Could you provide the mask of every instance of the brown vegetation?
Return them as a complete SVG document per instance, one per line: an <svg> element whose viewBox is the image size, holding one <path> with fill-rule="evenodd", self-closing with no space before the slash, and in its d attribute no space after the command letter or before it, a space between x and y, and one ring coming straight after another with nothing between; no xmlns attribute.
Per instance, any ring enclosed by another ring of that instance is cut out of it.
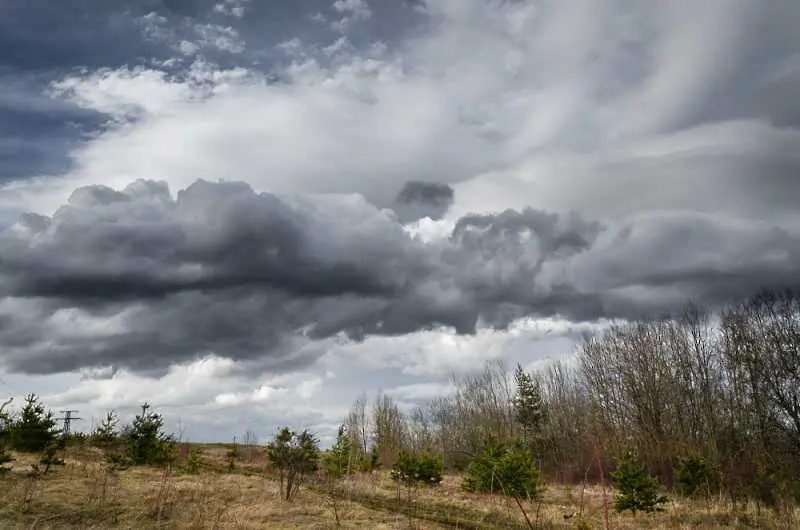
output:
<svg viewBox="0 0 800 530"><path fill-rule="evenodd" d="M446 477L441 487L418 490L410 504L403 494L398 501L397 487L385 473L356 475L336 483L332 490L324 480L316 480L309 489L300 490L295 502L282 502L277 479L266 472L266 460L263 456L241 464L235 472L227 473L226 446L203 446L203 468L199 474L182 474L180 457L170 472L145 466L111 473L102 462L102 454L95 449L74 447L67 451L66 466L46 475L32 478L28 473L33 456L17 455L11 473L3 478L3 495L0 504L0 527L12 529L101 528L246 529L269 528L337 528L337 516L340 528L450 528L523 529L529 528L513 500L488 494L472 494L461 491L459 477L452 475ZM765 513L757 516L754 504L743 505L734 513L716 498L710 504L700 500L672 501L664 513L637 517L609 514L609 524L614 529L705 528L785 528L775 516ZM523 502L536 528L579 528L576 523L582 517L590 528L603 528L603 493L600 487L565 486L552 484L546 487L541 500ZM181 453L188 454L185 445Z"/></svg>

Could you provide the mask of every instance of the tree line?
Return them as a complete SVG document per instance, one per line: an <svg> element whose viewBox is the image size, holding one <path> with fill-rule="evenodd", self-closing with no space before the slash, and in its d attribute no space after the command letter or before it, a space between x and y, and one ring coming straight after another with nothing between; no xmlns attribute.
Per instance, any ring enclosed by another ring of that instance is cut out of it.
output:
<svg viewBox="0 0 800 530"><path fill-rule="evenodd" d="M570 360L552 362L531 373L519 365L509 371L502 362L488 362L480 373L453 379L454 390L407 411L385 393L370 401L364 393L358 397L340 427L334 447L322 453L315 433L282 428L265 448L271 468L280 480L282 496L290 501L300 486L320 470L331 479L387 468L398 485L436 487L445 472L463 473L462 486L466 491L486 491L522 498L536 497L543 482L560 483L610 482L617 491L616 507L620 510L653 511L667 500L660 492L665 487L684 495L720 495L734 504L750 500L771 507L800 502L800 292L766 292L713 313L691 304L679 315L655 320L613 323L600 333L583 339ZM91 435L71 434L104 450L109 464L120 470L133 465L174 465L177 440L163 431L163 419L145 404L131 424L118 429L118 418L111 412ZM8 450L43 453L41 463L48 467L60 462L56 454L64 444L52 416L34 396L29 396L23 408L14 415L0 407L0 467L12 458ZM183 470L196 473L203 461L199 448L189 451ZM228 472L234 472L238 455L235 445L228 451Z"/></svg>
<svg viewBox="0 0 800 530"><path fill-rule="evenodd" d="M453 380L456 390L404 413L390 397L379 394L370 407L364 394L356 400L342 428L352 440L349 466L364 459L369 451L377 453L383 466L391 466L401 452L439 455L447 469L462 471L495 447L521 443L530 452L544 480L562 483L613 480L609 473L631 458L663 486L693 493L721 494L734 503L750 500L766 505L800 501L800 292L766 292L712 313L690 303L680 314L655 320L613 323L595 336L585 337L570 360L552 362L531 374L519 367L511 373L501 362L489 362L480 373Z"/></svg>

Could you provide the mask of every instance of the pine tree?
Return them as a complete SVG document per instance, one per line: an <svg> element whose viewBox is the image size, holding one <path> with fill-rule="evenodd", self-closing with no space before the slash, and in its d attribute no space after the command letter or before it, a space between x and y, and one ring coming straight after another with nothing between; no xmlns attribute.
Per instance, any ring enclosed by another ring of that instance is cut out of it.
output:
<svg viewBox="0 0 800 530"><path fill-rule="evenodd" d="M530 451L519 442L508 445L493 443L487 443L482 454L473 460L468 467L461 486L465 491L503 494L513 497L525 499L534 498L539 494L538 484L539 480L539 474Z"/></svg>
<svg viewBox="0 0 800 530"><path fill-rule="evenodd" d="M443 479L444 465L440 457L427 453L420 455L415 455L402 450L398 455L390 473L392 480L403 484L408 487L420 485L431 486L438 486Z"/></svg>
<svg viewBox="0 0 800 530"><path fill-rule="evenodd" d="M150 407L149 403L143 403L141 414L136 416L132 424L126 433L128 449L128 457L133 465L145 465L164 464L170 462L174 454L175 443L172 436L165 434L162 430L164 421L161 415L153 412L149 412Z"/></svg>
<svg viewBox="0 0 800 530"><path fill-rule="evenodd" d="M291 501L297 491L307 475L317 471L319 462L319 450L318 441L314 435L306 430L298 434L284 426L279 432L274 439L267 447L270 467L279 471L280 479L281 494L287 501Z"/></svg>
<svg viewBox="0 0 800 530"><path fill-rule="evenodd" d="M538 434L545 419L545 411L544 402L540 386L536 380L529 374L525 372L520 364L516 364L515 379L517 388L514 400L514 404L517 422L522 426L523 443L530 443L531 435Z"/></svg>
<svg viewBox="0 0 800 530"><path fill-rule="evenodd" d="M231 473L235 470L236 466L236 461L239 456L239 451L238 446L234 437L233 443L228 449L226 453L227 469L228 472Z"/></svg>
<svg viewBox="0 0 800 530"><path fill-rule="evenodd" d="M610 474L614 487L619 491L615 500L615 511L620 512L628 510L635 516L637 511L651 512L664 510L660 505L669 502L667 498L658 494L658 485L655 479L647 474L644 466L633 452L627 452L619 462L616 470Z"/></svg>
<svg viewBox="0 0 800 530"><path fill-rule="evenodd" d="M29 394L25 399L25 403L20 411L16 420L12 421L8 429L11 447L17 451L31 453L43 452L50 445L57 441L60 433L53 415L52 411L46 410L43 404L38 401L38 397L34 394Z"/></svg>
<svg viewBox="0 0 800 530"><path fill-rule="evenodd" d="M189 474L196 474L199 472L202 465L202 450L197 447L193 447L189 449L187 460L184 467L184 471Z"/></svg>
<svg viewBox="0 0 800 530"><path fill-rule="evenodd" d="M119 420L116 412L112 410L107 413L106 417L95 429L91 434L92 442L101 447L107 447L119 439L118 426Z"/></svg>
<svg viewBox="0 0 800 530"><path fill-rule="evenodd" d="M695 495L699 492L704 490L708 494L716 484L717 480L717 476L716 471L708 460L702 457L695 455L690 455L681 459L674 471L677 488L682 495L689 496Z"/></svg>
<svg viewBox="0 0 800 530"><path fill-rule="evenodd" d="M349 463L353 446L353 442L349 435L346 433L345 426L341 425L339 428L336 441L325 459L325 471L328 476L332 478L337 478L352 473Z"/></svg>

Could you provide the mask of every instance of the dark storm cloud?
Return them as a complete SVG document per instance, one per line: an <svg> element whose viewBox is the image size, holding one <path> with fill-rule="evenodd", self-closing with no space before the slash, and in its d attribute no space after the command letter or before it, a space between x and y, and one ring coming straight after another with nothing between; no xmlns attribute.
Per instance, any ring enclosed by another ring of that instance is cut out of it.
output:
<svg viewBox="0 0 800 530"><path fill-rule="evenodd" d="M172 199L164 184L140 181L119 192L99 186L81 189L51 218L29 214L0 235L0 341L4 363L14 370L36 372L66 371L85 366L127 366L137 370L156 370L209 351L238 358L270 357L284 366L291 366L290 339L299 335L320 339L342 333L356 339L371 335L398 335L439 325L452 326L460 333L472 333L480 323L502 329L518 317L559 315L576 320L656 315L677 309L690 298L717 305L766 287L797 286L800 275L800 238L797 231L756 222L685 213L643 215L612 223L589 222L577 215L558 215L532 210L460 218L448 239L426 243L408 236L394 219L360 199L284 197L254 193L246 184L197 182Z"/></svg>
<svg viewBox="0 0 800 530"><path fill-rule="evenodd" d="M139 182L120 192L103 187L85 188L74 193L69 204L57 212L51 220L43 217L25 216L20 225L34 230L38 227L51 226L55 237L48 245L21 248L18 240L4 240L3 245L9 252L0 259L4 269L17 277L6 295L25 297L81 298L94 301L158 298L189 290L219 290L246 286L284 289L296 296L322 297L352 292L361 295L388 293L393 287L392 280L364 274L357 262L327 261L327 256L321 255L311 234L322 227L308 225L310 221L273 196L254 194L249 185L236 183L215 184L199 182L178 194L177 201L173 202L165 185ZM47 259L53 255L72 255L71 259L63 261Z"/></svg>
<svg viewBox="0 0 800 530"><path fill-rule="evenodd" d="M395 199L392 208L398 216L398 220L404 224L418 220L425 217L429 217L434 220L439 219L445 214L454 201L454 191L449 185L416 181L410 181L405 183Z"/></svg>

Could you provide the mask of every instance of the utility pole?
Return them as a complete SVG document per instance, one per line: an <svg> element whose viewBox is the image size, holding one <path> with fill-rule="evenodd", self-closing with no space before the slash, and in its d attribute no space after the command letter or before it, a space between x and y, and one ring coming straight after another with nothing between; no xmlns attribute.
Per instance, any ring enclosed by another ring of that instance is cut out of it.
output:
<svg viewBox="0 0 800 530"><path fill-rule="evenodd" d="M77 410L65 410L61 411L65 416L55 419L63 421L63 429L62 434L64 438L68 437L71 432L71 422L74 421L81 420L82 418L74 416L73 417L73 413L77 413Z"/></svg>

